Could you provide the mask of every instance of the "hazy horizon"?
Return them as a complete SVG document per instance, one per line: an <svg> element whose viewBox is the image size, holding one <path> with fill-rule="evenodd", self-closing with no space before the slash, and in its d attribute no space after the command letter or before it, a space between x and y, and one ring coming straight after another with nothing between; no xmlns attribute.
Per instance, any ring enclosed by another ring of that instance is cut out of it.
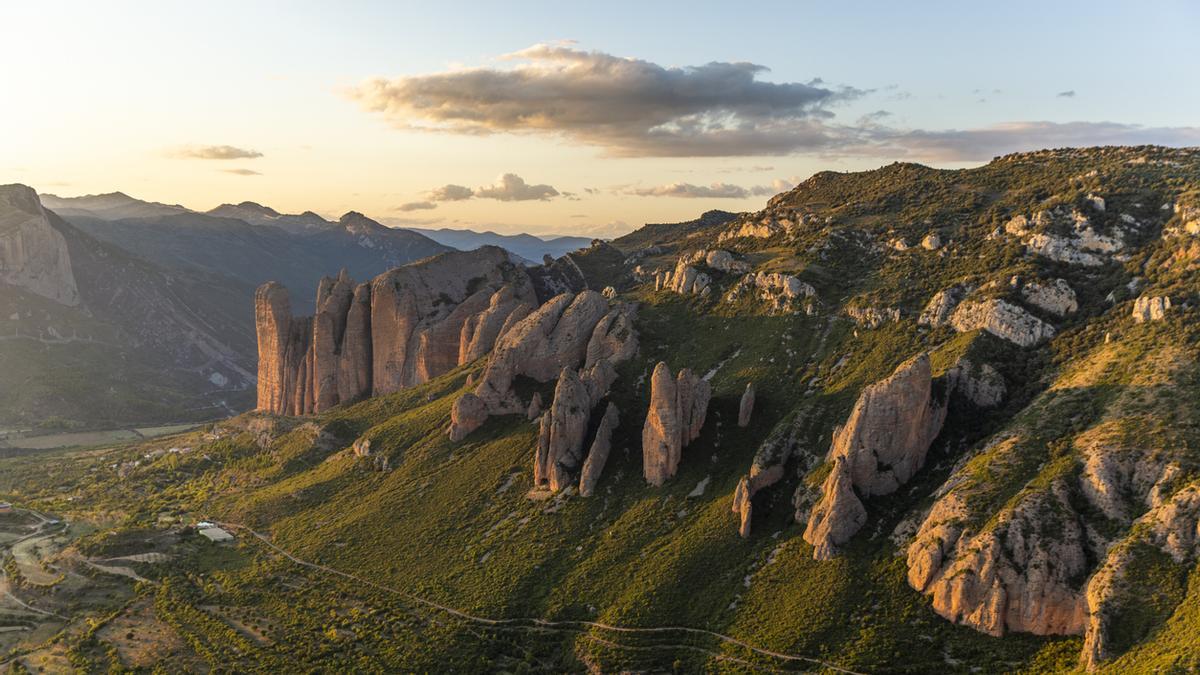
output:
<svg viewBox="0 0 1200 675"><path fill-rule="evenodd" d="M408 6L369 2L334 9L314 3L217 3L200 9L183 3L137 4L134 12L71 2L0 8L5 24L23 27L0 47L6 62L38 64L0 72L0 86L38 104L5 106L0 119L7 130L0 174L62 196L115 191L201 210L250 199L288 213L312 210L328 216L354 209L399 225L613 237L647 222L677 222L714 208L736 211L759 209L769 196L822 169L861 170L904 159L939 167L975 166L1006 152L1046 147L1154 143L1177 146L1200 144L1200 132L1189 112L1200 104L1200 91L1186 86L1198 64L1189 42L1200 8L1186 2L1028 4L1027 11L939 4L903 7L862 3L831 8L778 3L747 10L713 4L683 12L636 3L599 8Z"/></svg>

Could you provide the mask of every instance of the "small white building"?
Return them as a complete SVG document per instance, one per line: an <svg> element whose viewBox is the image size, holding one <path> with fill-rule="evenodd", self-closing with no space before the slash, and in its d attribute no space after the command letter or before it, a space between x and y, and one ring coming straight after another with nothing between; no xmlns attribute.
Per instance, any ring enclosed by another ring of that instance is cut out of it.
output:
<svg viewBox="0 0 1200 675"><path fill-rule="evenodd" d="M214 526L205 528L199 530L199 534L205 537L211 541L219 543L233 541L234 537L231 533L219 527Z"/></svg>

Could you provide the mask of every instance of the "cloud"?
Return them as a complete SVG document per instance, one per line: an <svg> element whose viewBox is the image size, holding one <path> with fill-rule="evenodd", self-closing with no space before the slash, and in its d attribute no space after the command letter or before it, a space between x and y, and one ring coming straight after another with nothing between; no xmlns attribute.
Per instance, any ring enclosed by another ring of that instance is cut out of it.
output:
<svg viewBox="0 0 1200 675"><path fill-rule="evenodd" d="M228 160L261 158L263 154L257 151L228 145L194 145L178 147L168 152L168 156L175 158L183 159Z"/></svg>
<svg viewBox="0 0 1200 675"><path fill-rule="evenodd" d="M254 176L263 175L259 172L254 170L243 168L232 168L230 169L221 169L223 172L241 176Z"/></svg>
<svg viewBox="0 0 1200 675"><path fill-rule="evenodd" d="M434 209L437 202L460 201L476 198L503 201L545 201L558 196L563 196L569 199L578 199L575 193L567 192L561 193L551 185L543 184L529 184L520 176L514 173L505 173L499 177L494 184L473 189L462 185L450 184L428 191L426 201L412 202L401 206L400 210Z"/></svg>
<svg viewBox="0 0 1200 675"><path fill-rule="evenodd" d="M554 187L545 184L531 185L526 183L524 179L513 173L506 173L499 178L497 183L476 189L474 194L478 198L487 198L502 201L518 201L547 200L560 194Z"/></svg>
<svg viewBox="0 0 1200 675"><path fill-rule="evenodd" d="M846 157L964 162L983 161L1000 154L1052 147L1130 144L1195 145L1200 139L1200 127L1149 127L1105 121L1017 121L971 129L913 129L897 127L893 118L878 111L853 122L839 123L832 112L839 104L873 94L885 100L904 100L910 94L893 84L874 90L829 85L821 80L777 83L762 80L767 67L746 62L712 62L696 66L671 67L558 43L537 45L501 58L498 65L395 78L376 78L363 82L346 92L362 109L381 116L397 128L459 134L538 134L602 148L607 155L635 157L761 156L803 154L829 160ZM664 196L734 195L737 189L681 183L658 188ZM1001 95L998 89L980 89L976 95ZM1073 90L1058 93L1069 98Z"/></svg>
<svg viewBox="0 0 1200 675"><path fill-rule="evenodd" d="M415 202L410 202L400 205L397 209L398 211L405 212L420 210L429 210L437 208L437 203L430 201L417 201Z"/></svg>
<svg viewBox="0 0 1200 675"><path fill-rule="evenodd" d="M1056 96L1062 98L1073 98L1076 96L1076 92L1073 90L1068 90L1057 93Z"/></svg>
<svg viewBox="0 0 1200 675"><path fill-rule="evenodd" d="M733 184L716 182L709 185L697 185L679 182L645 188L625 188L622 193L638 196L653 197L696 198L715 199L745 199L755 196L770 196L789 190L794 187L798 180L794 177L789 179L775 179L771 184L746 187Z"/></svg>
<svg viewBox="0 0 1200 675"><path fill-rule="evenodd" d="M712 62L698 66L666 67L648 61L577 49L564 44L540 44L501 58L512 67L461 69L447 72L390 79L376 77L353 88L347 93L365 110L381 115L397 127L464 134L541 133L562 136L577 142L603 147L612 154L623 156L709 156L783 154L828 143L819 120L832 116L827 107L866 93L850 87L830 88L817 78L807 83L770 83L758 79L768 68L747 62Z"/></svg>
<svg viewBox="0 0 1200 675"><path fill-rule="evenodd" d="M448 184L432 190L428 193L429 200L437 202L452 201L459 201L469 199L474 195L474 191L470 188L465 186L453 184Z"/></svg>
<svg viewBox="0 0 1200 675"><path fill-rule="evenodd" d="M1109 122L1075 122L1063 123L1036 121L1032 122L1014 122L967 130L901 130L881 128L873 131L856 145L848 145L842 149L843 153L875 157L899 157L933 161L983 161L1003 154L1049 148L1107 145L1147 145L1188 146L1200 144L1200 127L1155 127Z"/></svg>

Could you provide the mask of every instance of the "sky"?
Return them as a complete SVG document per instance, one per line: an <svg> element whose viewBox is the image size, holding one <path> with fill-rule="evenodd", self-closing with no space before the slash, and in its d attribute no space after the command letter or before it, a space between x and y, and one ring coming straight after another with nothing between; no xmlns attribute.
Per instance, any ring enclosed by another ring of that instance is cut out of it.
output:
<svg viewBox="0 0 1200 675"><path fill-rule="evenodd" d="M184 2L4 2L0 11L0 183L19 182L62 197L115 191L205 211L224 202L257 201L287 213L312 210L332 218L353 209L393 225L612 237L648 222L676 222L714 208L737 211L761 208L770 196L821 170L863 170L902 160L950 168L980 165L998 154L1045 147L1139 143L1200 146L1200 49L1200 4L1192 1L1092 2L659 2Z"/></svg>

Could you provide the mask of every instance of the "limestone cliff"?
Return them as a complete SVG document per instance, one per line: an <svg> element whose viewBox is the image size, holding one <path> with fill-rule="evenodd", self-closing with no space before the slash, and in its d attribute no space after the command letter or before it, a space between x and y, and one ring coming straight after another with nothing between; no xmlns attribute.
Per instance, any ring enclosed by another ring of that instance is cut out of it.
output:
<svg viewBox="0 0 1200 675"><path fill-rule="evenodd" d="M25 185L0 185L0 283L12 285L67 306L77 306L80 301L66 240L60 232L53 227L35 191Z"/></svg>
<svg viewBox="0 0 1200 675"><path fill-rule="evenodd" d="M310 319L292 318L287 290L273 282L260 287L256 296L256 325L259 341L259 386L258 409L283 414L309 414L369 395L388 393L427 381L490 350L506 321L533 303L533 288L524 272L509 262L507 252L492 246L469 252L448 253L393 270L357 287L346 273L323 279L318 286L315 315Z"/></svg>

